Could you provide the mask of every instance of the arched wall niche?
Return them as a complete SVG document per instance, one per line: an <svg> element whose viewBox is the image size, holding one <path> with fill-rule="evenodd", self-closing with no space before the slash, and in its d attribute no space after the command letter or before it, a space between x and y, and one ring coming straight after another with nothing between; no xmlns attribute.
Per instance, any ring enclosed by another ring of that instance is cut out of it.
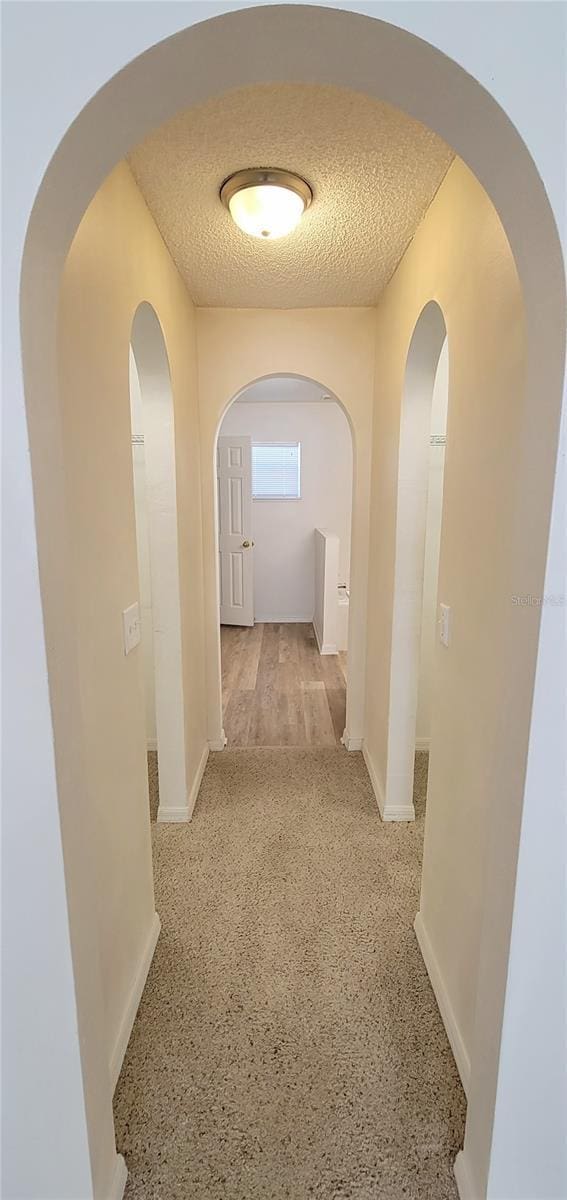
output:
<svg viewBox="0 0 567 1200"><path fill-rule="evenodd" d="M272 5L223 14L158 41L172 29L150 23L155 44L146 49L139 28L130 53L118 53L90 71L77 95L94 94L84 108L61 104L61 129L52 137L53 125L31 157L31 170L14 189L14 225L22 239L11 241L7 275L15 312L21 279L21 364L17 322L11 330L6 365L13 403L19 474L14 489L30 542L29 553L18 562L17 583L40 630L30 647L14 639L7 668L10 686L31 688L37 699L36 725L45 769L41 782L49 818L36 883L43 869L66 923L60 844L51 837L57 804L36 565L35 527L31 507L31 480L23 415L22 362L35 506L52 538L65 540L65 498L62 478L53 477L62 464L56 338L57 301L64 260L85 209L109 171L147 132L178 111L229 88L267 78L333 83L364 91L408 111L450 143L487 190L505 228L521 279L526 316L527 374L523 406L523 435L531 468L541 482L536 495L519 486L515 530L534 546L533 571L543 581L564 371L564 269L553 212L530 151L499 104L475 78L476 41L472 38L468 71L420 37L374 17L322 7ZM469 1155L476 1159L485 1195L503 1006L501 993L495 1001L485 972L479 1031L478 1077L471 1091L473 1126L468 1135ZM72 621L64 605L57 620L46 617L52 717L79 710ZM110 1099L101 1083L95 1108L86 1100L94 1192L119 1196L124 1171L112 1145ZM488 934L486 958L507 959L512 907L499 910L496 866L488 878L486 895L500 919ZM86 1164L77 1151L73 1159L57 1156L65 1165L65 1184L55 1178L54 1194L72 1196L85 1189L77 1181ZM15 736L11 769L19 787L34 795L39 779L23 761ZM511 829L496 828L495 839L515 865L520 817ZM76 760L58 777L60 790L72 780L81 789L81 763ZM54 578L41 562L44 607ZM489 81L491 74L479 56L479 75ZM75 980L79 1002L85 996L84 985ZM24 720L23 707L13 707L14 719ZM21 649L27 670L22 673L16 650ZM431 38L436 39L436 12L431 18ZM36 1069L43 1046L34 1043ZM43 180L33 203L33 193L44 170ZM70 959L61 954L68 978ZM14 822L14 848L20 841ZM127 62L141 48L147 52Z"/></svg>
<svg viewBox="0 0 567 1200"><path fill-rule="evenodd" d="M447 334L443 313L436 301L430 301L422 311L415 326L407 356L401 412L398 476L393 618L390 669L390 700L386 780L382 815L384 819L414 819L413 792L423 596L430 433L433 392L440 356Z"/></svg>
<svg viewBox="0 0 567 1200"><path fill-rule="evenodd" d="M142 410L151 584L154 686L160 798L157 820L185 820L189 819L186 765L182 637L181 626L174 413L169 364L164 338L156 312L149 303L143 301L134 314L130 341L138 377Z"/></svg>
<svg viewBox="0 0 567 1200"><path fill-rule="evenodd" d="M436 640L438 625L437 607L439 602L439 572L447 433L449 381L449 352L448 339L444 339L433 387L429 444L427 506L425 524L425 546L417 712L416 717L416 751L428 751L430 747L432 712L435 688L434 684Z"/></svg>

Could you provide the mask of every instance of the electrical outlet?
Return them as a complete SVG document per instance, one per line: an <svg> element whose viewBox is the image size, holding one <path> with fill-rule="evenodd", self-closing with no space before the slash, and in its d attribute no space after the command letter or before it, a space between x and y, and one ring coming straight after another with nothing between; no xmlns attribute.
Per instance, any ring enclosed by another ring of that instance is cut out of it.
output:
<svg viewBox="0 0 567 1200"><path fill-rule="evenodd" d="M133 604L122 613L124 654L126 655L140 643L141 637L141 624L139 602Z"/></svg>
<svg viewBox="0 0 567 1200"><path fill-rule="evenodd" d="M450 638L450 617L451 611L450 606L442 603L439 604L439 637L442 644L447 647L449 646Z"/></svg>

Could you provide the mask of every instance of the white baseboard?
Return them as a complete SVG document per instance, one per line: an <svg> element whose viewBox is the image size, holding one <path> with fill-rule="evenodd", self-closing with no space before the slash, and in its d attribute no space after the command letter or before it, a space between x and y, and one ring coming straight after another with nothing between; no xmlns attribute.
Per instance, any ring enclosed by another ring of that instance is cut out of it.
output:
<svg viewBox="0 0 567 1200"><path fill-rule="evenodd" d="M208 747L209 751L218 752L224 750L227 744L227 738L225 734L224 728L221 728L218 738L208 739Z"/></svg>
<svg viewBox="0 0 567 1200"><path fill-rule="evenodd" d="M115 1090L141 998L159 935L161 926L158 914L154 913L148 936L129 994L125 1010L111 1056L109 1065L112 1093Z"/></svg>
<svg viewBox="0 0 567 1200"><path fill-rule="evenodd" d="M359 751L363 750L363 738L359 737L355 737L349 734L348 730L345 729L341 738L341 742L347 751Z"/></svg>
<svg viewBox="0 0 567 1200"><path fill-rule="evenodd" d="M156 752L158 748L157 738L147 738L147 751L151 752L152 751Z"/></svg>
<svg viewBox="0 0 567 1200"><path fill-rule="evenodd" d="M457 1156L454 1165L454 1173L460 1200L481 1200L480 1196L475 1192L471 1174L467 1158L464 1150L460 1150Z"/></svg>
<svg viewBox="0 0 567 1200"><path fill-rule="evenodd" d="M411 822L415 821L415 810L413 806L399 805L386 805L381 813L382 820L385 822Z"/></svg>
<svg viewBox="0 0 567 1200"><path fill-rule="evenodd" d="M420 912L418 912L414 922L414 928L419 946L449 1041L465 1093L468 1097L470 1077L470 1061L461 1032L458 1025L438 962L435 955Z"/></svg>
<svg viewBox="0 0 567 1200"><path fill-rule="evenodd" d="M314 631L315 637L320 655L335 655L338 653L336 643L321 643L320 635L316 624L314 620L312 620L312 626Z"/></svg>
<svg viewBox="0 0 567 1200"><path fill-rule="evenodd" d="M430 744L430 738L416 738L415 745L415 750L419 752L420 751L429 752Z"/></svg>
<svg viewBox="0 0 567 1200"><path fill-rule="evenodd" d="M108 1200L122 1200L127 1182L127 1170L125 1161L123 1155L117 1154L116 1156L114 1169L108 1191Z"/></svg>
<svg viewBox="0 0 567 1200"><path fill-rule="evenodd" d="M187 806L169 807L159 805L157 815L157 823L186 823L191 820L210 751L209 743L204 747L187 799ZM224 749L224 743L221 748Z"/></svg>
<svg viewBox="0 0 567 1200"><path fill-rule="evenodd" d="M199 764L191 787L188 796L188 803L189 819L191 819L198 796L201 784L207 763L209 754L209 747L207 744L203 750Z"/></svg>
<svg viewBox="0 0 567 1200"><path fill-rule="evenodd" d="M362 748L364 758L372 785L382 821L415 821L415 811L413 805L386 805L382 782L365 743Z"/></svg>
<svg viewBox="0 0 567 1200"><path fill-rule="evenodd" d="M186 823L190 820L191 814L188 805L176 807L174 806L164 806L159 804L156 819L158 823Z"/></svg>
<svg viewBox="0 0 567 1200"><path fill-rule="evenodd" d="M313 620L313 614L308 615L294 615L290 616L272 615L255 615L254 620L254 624L292 624L296 623L303 624L311 624Z"/></svg>

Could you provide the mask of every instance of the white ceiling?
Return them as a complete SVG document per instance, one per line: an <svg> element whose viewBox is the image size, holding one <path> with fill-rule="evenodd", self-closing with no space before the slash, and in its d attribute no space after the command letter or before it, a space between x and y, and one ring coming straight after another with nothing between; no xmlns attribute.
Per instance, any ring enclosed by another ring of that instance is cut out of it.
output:
<svg viewBox="0 0 567 1200"><path fill-rule="evenodd" d="M257 381L245 389L234 403L281 402L285 403L294 402L331 402L336 403L335 397L326 392L322 386L314 381L292 376L276 376Z"/></svg>
<svg viewBox="0 0 567 1200"><path fill-rule="evenodd" d="M453 152L434 133L396 109L345 89L310 85L268 84L234 90L217 99L178 115L151 135L129 155L130 166L163 237L197 305L227 307L275 307L361 306L375 304L397 265L453 159ZM266 243L241 233L219 200L219 188L226 177L238 169L257 166L277 167L295 171L310 182L315 198L296 230L289 237Z"/></svg>

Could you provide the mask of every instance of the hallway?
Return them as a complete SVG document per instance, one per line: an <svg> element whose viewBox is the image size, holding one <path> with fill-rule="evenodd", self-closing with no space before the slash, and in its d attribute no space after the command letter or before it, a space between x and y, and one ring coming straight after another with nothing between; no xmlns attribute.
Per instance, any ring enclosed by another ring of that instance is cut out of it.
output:
<svg viewBox="0 0 567 1200"><path fill-rule="evenodd" d="M5 350L4 757L3 1119L0 1194L25 1200L431 1200L567 1197L565 1011L565 694L565 362L565 3L398 4L251 0L77 4L7 2L4 7ZM429 751L426 817L421 786L414 822L414 750ZM326 651L348 647L348 682L338 658L318 659L310 636ZM219 621L234 625L227 635L222 679Z"/></svg>
<svg viewBox="0 0 567 1200"><path fill-rule="evenodd" d="M221 625L221 643L224 728L229 747L330 746L338 745L345 728L346 694L346 653L320 656L311 624L287 623L257 624L251 627Z"/></svg>
<svg viewBox="0 0 567 1200"><path fill-rule="evenodd" d="M115 1096L117 1143L128 1165L127 1200L305 1200L445 1199L457 1195L451 1166L464 1132L465 1100L411 924L418 905L424 809L426 758L418 755L416 794L418 818L413 826L381 823L361 755L332 748L229 751L211 756L191 825L152 825L157 907L163 927Z"/></svg>

